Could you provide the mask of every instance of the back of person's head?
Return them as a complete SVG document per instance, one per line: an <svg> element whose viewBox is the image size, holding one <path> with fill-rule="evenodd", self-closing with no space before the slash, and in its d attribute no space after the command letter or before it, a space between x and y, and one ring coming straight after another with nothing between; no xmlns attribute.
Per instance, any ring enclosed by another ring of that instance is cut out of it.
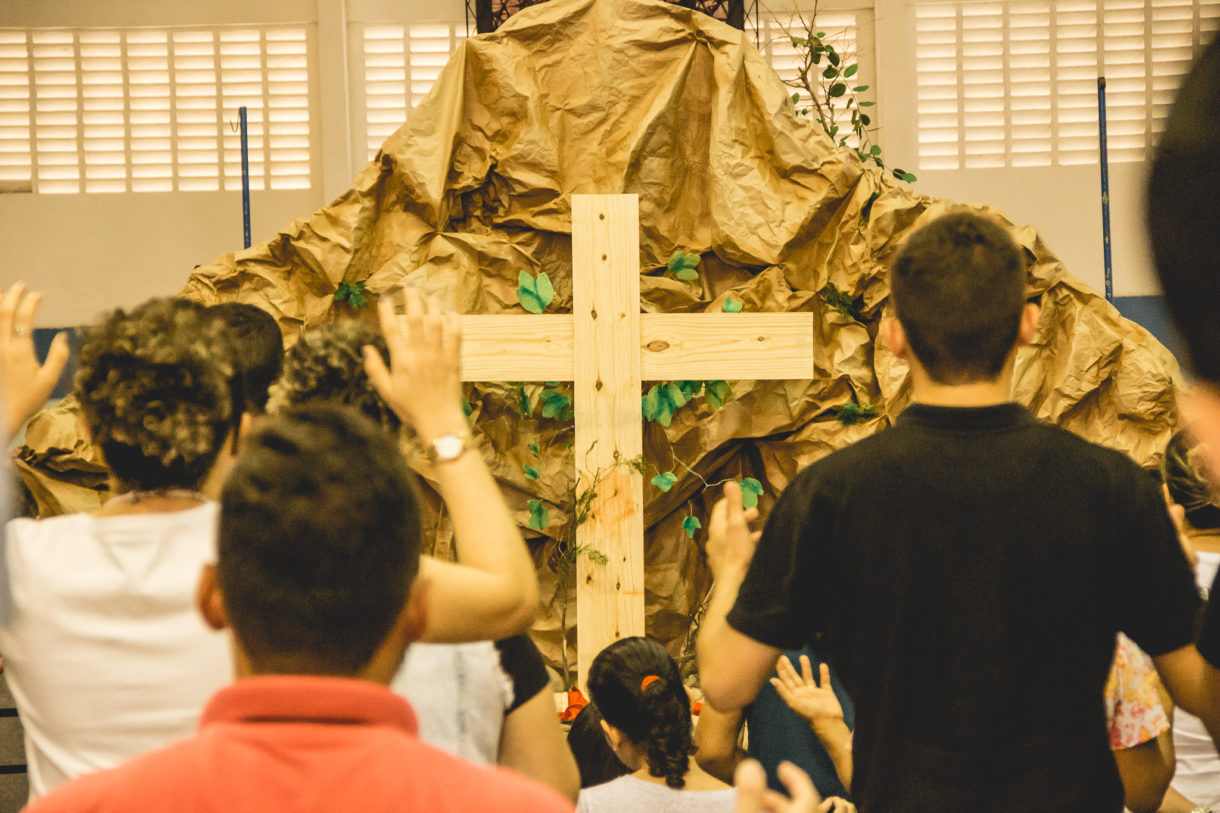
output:
<svg viewBox="0 0 1220 813"><path fill-rule="evenodd" d="M257 673L355 675L371 660L402 612L419 565L421 533L418 501L413 478L400 451L376 425L348 408L322 404L283 410L253 434L225 484L221 499L217 578L230 626Z"/></svg>
<svg viewBox="0 0 1220 813"><path fill-rule="evenodd" d="M1220 382L1220 239L1220 210L1216 202L1216 191L1220 186L1220 39L1215 40L1206 51L1183 84L1170 113L1155 156L1147 194L1147 219L1155 263L1166 305L1187 346L1194 372L1211 382Z"/></svg>
<svg viewBox="0 0 1220 813"><path fill-rule="evenodd" d="M1001 372L1017 340L1025 299L1025 276L1022 252L1003 228L973 213L956 213L939 218L912 234L894 261L890 281L895 310L914 355L934 382L955 385L995 379Z"/></svg>
<svg viewBox="0 0 1220 813"><path fill-rule="evenodd" d="M243 404L241 380L233 360L233 350L220 324L208 317L204 306L178 299L154 299L128 312L116 309L100 326L85 331L75 383L84 418L111 472L124 489L143 491L199 487L214 464L226 438L240 420Z"/></svg>
<svg viewBox="0 0 1220 813"><path fill-rule="evenodd" d="M286 352L281 377L271 388L268 410L273 413L290 406L322 402L336 403L354 408L393 434L401 427L401 421L377 391L365 371L362 348L367 345L375 348L389 364L389 353L383 337L376 331L357 322L343 322L323 326L307 332Z"/></svg>
<svg viewBox="0 0 1220 813"><path fill-rule="evenodd" d="M243 378L247 413L260 414L266 411L269 387L281 375L284 353L283 335L274 318L264 310L250 304L230 302L210 306L209 312L223 323L236 354L236 362Z"/></svg>
<svg viewBox="0 0 1220 813"><path fill-rule="evenodd" d="M1185 431L1178 431L1172 437L1166 448L1161 467L1162 478L1172 500L1185 510L1186 520L1195 528L1201 530L1220 529L1220 501L1215 496L1205 468L1204 454Z"/></svg>
<svg viewBox="0 0 1220 813"><path fill-rule="evenodd" d="M582 789L606 783L631 772L610 746L601 727L602 718L594 703L587 703L572 721L567 736L567 743L577 763Z"/></svg>
<svg viewBox="0 0 1220 813"><path fill-rule="evenodd" d="M690 702L677 665L662 645L647 638L638 636L621 639L602 650L594 659L588 675L588 689L604 720L644 751L651 775L664 778L668 787L683 788L690 757L694 752Z"/></svg>

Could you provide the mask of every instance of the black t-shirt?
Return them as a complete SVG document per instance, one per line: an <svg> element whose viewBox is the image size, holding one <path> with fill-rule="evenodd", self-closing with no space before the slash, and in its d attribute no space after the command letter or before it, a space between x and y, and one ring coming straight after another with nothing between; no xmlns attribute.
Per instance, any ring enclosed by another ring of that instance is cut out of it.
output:
<svg viewBox="0 0 1220 813"><path fill-rule="evenodd" d="M530 637L526 633L495 641L495 648L498 654L501 668L511 681L513 688L513 700L505 711L506 716L549 687L549 676L542 656Z"/></svg>
<svg viewBox="0 0 1220 813"><path fill-rule="evenodd" d="M892 428L829 456L800 473L776 504L728 622L751 639L789 650L810 641L833 664L856 705L854 796L862 811L1120 811L1123 794L1108 742L1102 697L1118 630L1124 631L1151 655L1163 654L1190 643L1198 593L1161 497L1143 471L1128 458L1036 420L1018 404L977 408L910 406Z"/></svg>

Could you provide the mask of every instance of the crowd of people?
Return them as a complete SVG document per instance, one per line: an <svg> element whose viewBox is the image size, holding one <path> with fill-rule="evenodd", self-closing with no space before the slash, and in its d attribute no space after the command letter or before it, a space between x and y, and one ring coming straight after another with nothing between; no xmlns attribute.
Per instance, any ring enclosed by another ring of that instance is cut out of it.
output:
<svg viewBox="0 0 1220 813"><path fill-rule="evenodd" d="M590 702L563 732L550 674L528 634L540 604L534 561L466 422L459 380L459 321L411 287L378 302L379 330L345 321L307 332L286 351L276 321L254 306L159 299L112 313L84 335L75 387L82 417L110 472L113 496L95 512L7 522L0 571L0 654L25 729L31 811L456 810L849 813L853 811L1205 811L1220 805L1220 609L1204 601L1220 564L1220 330L1220 219L1210 201L1220 182L1220 45L1210 47L1184 86L1160 145L1149 191L1150 228L1166 300L1187 342L1195 382L1159 472L1037 420L1010 396L1016 354L1039 330L1020 251L1002 227L965 212L932 220L909 239L890 269L893 316L882 321L882 341L910 365L914 400L889 429L821 459L792 480L758 530L732 482L713 511L705 547L716 581L697 637L698 696L663 645L644 637L623 638L596 655L587 680ZM18 282L0 297L0 388L7 441L47 399L69 356L62 336L39 363L31 337L40 297ZM431 526L402 445L408 426L452 524L454 562L423 554Z"/></svg>

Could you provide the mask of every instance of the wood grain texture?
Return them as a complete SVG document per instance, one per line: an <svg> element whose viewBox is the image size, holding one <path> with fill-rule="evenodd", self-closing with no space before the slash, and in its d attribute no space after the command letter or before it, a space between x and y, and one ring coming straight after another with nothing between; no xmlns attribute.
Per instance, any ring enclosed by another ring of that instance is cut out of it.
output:
<svg viewBox="0 0 1220 813"><path fill-rule="evenodd" d="M814 313L726 313L722 314L644 314L641 321L642 375L645 380L716 380L809 379L813 377Z"/></svg>
<svg viewBox="0 0 1220 813"><path fill-rule="evenodd" d="M634 195L573 195L573 311L575 323L575 376L573 390L576 456L581 488L589 487L599 471L601 476L587 521L576 529L577 547L591 546L608 557L605 565L581 554L576 566L578 682L583 686L592 660L605 646L622 637L644 634L644 566L643 477L627 463L642 454L641 373L640 342L638 198Z"/></svg>
<svg viewBox="0 0 1220 813"><path fill-rule="evenodd" d="M465 315L461 317L462 342L461 353L461 376L463 381L570 381L574 379L575 359L575 324L572 316L567 314L507 315Z"/></svg>

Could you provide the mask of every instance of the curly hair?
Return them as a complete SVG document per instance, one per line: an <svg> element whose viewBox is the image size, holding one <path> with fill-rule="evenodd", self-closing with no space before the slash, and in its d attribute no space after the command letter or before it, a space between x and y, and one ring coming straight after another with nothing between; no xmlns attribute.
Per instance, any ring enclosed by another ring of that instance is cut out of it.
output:
<svg viewBox="0 0 1220 813"><path fill-rule="evenodd" d="M75 384L85 420L113 475L124 489L144 491L171 488L198 488L205 479L236 420L240 419L242 397L231 345L224 337L222 326L208 316L205 307L182 299L152 299L129 312L117 309L98 326L85 331Z"/></svg>
<svg viewBox="0 0 1220 813"><path fill-rule="evenodd" d="M668 787L683 789L690 756L694 753L690 702L677 665L662 645L648 638L637 636L620 639L602 650L594 659L588 675L588 685L592 702L596 704L604 720L622 732L630 741L643 749L651 775L665 780Z"/></svg>
<svg viewBox="0 0 1220 813"><path fill-rule="evenodd" d="M1182 506L1186 513L1186 520L1196 529L1207 530L1220 528L1220 503L1214 495L1203 465L1201 450L1195 445L1184 431L1180 430L1173 435L1166 448L1161 467L1163 480L1174 502Z"/></svg>
<svg viewBox="0 0 1220 813"><path fill-rule="evenodd" d="M397 433L402 422L379 394L365 371L362 348L367 345L375 347L388 364L389 354L383 337L377 332L359 323L347 322L326 325L305 333L285 354L281 377L271 388L267 408L272 415L287 407L320 402L330 402L352 407L381 426L391 434Z"/></svg>

